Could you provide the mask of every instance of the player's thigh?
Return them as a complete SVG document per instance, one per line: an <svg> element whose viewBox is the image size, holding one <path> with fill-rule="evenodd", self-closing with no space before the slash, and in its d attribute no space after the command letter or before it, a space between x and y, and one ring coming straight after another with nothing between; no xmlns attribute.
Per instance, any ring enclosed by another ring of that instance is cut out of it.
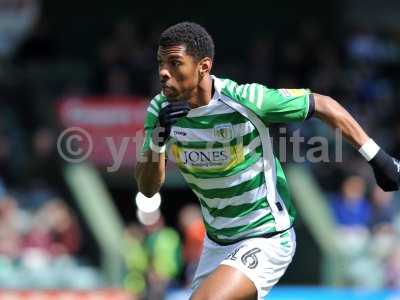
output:
<svg viewBox="0 0 400 300"><path fill-rule="evenodd" d="M239 270L233 267L226 265L220 265L205 279L192 295L191 300L216 300L214 299L223 300L257 300L257 290L253 282L244 274Z"/></svg>

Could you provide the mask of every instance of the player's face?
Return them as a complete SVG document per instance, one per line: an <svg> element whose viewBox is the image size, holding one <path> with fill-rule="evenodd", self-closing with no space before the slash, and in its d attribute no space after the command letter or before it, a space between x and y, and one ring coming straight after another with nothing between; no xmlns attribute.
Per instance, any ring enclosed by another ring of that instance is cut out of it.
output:
<svg viewBox="0 0 400 300"><path fill-rule="evenodd" d="M198 86L200 78L200 63L192 56L187 54L185 46L181 45L175 45L177 46L159 47L157 57L159 68L159 73L162 90L165 96L171 100L188 100L193 91Z"/></svg>

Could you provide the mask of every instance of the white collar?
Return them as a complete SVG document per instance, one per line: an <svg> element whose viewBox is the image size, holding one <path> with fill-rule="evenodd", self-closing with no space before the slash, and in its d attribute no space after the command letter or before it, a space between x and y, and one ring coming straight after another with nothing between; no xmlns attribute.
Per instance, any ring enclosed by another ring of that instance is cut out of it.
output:
<svg viewBox="0 0 400 300"><path fill-rule="evenodd" d="M211 75L212 81L213 79L214 90L214 94L210 102L219 100L220 96L221 96L222 84L221 80L215 76L213 75Z"/></svg>

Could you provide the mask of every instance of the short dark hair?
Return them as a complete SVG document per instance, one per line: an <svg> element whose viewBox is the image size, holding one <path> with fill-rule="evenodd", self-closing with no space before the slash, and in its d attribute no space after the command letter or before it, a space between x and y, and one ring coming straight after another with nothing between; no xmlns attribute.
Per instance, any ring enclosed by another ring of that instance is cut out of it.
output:
<svg viewBox="0 0 400 300"><path fill-rule="evenodd" d="M177 45L186 45L186 53L198 59L201 59L205 57L214 58L214 43L212 38L208 32L200 25L196 23L190 22L182 22L174 25L166 29L161 35L159 42L159 46L163 47L167 47Z"/></svg>

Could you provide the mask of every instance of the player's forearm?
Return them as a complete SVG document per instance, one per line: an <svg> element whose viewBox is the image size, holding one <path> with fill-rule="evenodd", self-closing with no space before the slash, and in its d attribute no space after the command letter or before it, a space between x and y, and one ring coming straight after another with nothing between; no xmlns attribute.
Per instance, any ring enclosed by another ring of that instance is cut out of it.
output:
<svg viewBox="0 0 400 300"><path fill-rule="evenodd" d="M150 150L144 154L148 160L145 162L138 162L136 168L135 172L135 176L137 183L139 191L148 197L151 197L160 190L161 187L165 180L165 153L158 154L154 153ZM158 155L158 157L154 157L154 155Z"/></svg>
<svg viewBox="0 0 400 300"><path fill-rule="evenodd" d="M330 125L331 127L340 129L342 133L346 140L352 144L357 150L369 140L368 136L356 120L336 101L332 98L314 93L315 107L315 116L319 118Z"/></svg>
<svg viewBox="0 0 400 300"><path fill-rule="evenodd" d="M347 140L355 147L359 150L359 151L370 164L374 172L377 183L384 191L394 191L399 189L400 183L400 162L389 155L382 149L371 139L368 136L358 123L354 119L342 106L330 97L314 94L314 102L315 106L314 115L321 119L335 128L339 128Z"/></svg>

